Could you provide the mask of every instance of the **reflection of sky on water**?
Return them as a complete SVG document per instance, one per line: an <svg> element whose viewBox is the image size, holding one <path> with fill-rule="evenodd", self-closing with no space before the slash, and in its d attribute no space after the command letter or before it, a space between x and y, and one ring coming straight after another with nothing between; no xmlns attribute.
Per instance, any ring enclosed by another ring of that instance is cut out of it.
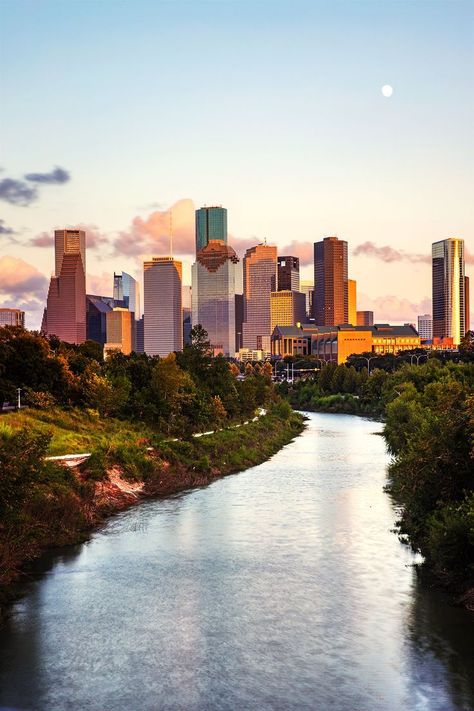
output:
<svg viewBox="0 0 474 711"><path fill-rule="evenodd" d="M311 415L307 432L263 465L215 482L212 486L159 501L152 501L118 515L69 558L63 556L45 576L31 585L29 593L18 604L0 642L0 704L37 709L307 709L442 710L467 709L472 698L473 665L469 643L474 631L473 619L461 610L454 610L418 585L409 548L402 546L392 531L395 516L389 497L382 492L387 458L378 423L347 416Z"/></svg>

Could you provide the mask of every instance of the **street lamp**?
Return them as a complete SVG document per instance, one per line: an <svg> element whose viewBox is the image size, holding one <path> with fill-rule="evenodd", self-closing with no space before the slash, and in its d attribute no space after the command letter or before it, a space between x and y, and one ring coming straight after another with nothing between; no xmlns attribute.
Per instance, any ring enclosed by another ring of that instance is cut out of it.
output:
<svg viewBox="0 0 474 711"><path fill-rule="evenodd" d="M368 377L370 374L370 364L371 360L378 359L379 356L377 355L375 356L368 357L364 356L359 356L359 359L363 359L363 360L367 361Z"/></svg>

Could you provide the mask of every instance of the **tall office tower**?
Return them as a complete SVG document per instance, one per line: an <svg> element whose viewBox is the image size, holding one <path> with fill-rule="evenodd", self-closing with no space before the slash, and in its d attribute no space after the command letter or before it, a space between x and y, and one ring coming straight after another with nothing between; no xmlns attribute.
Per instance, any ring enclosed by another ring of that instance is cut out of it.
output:
<svg viewBox="0 0 474 711"><path fill-rule="evenodd" d="M275 290L277 275L277 247L264 244L260 244L247 250L243 262L244 317L242 339L243 347L253 350L270 350L271 325L270 302L270 293Z"/></svg>
<svg viewBox="0 0 474 711"><path fill-rule="evenodd" d="M432 318L431 314L424 314L417 317L417 328L420 338L424 340L431 340L433 336L432 323Z"/></svg>
<svg viewBox="0 0 474 711"><path fill-rule="evenodd" d="M191 299L192 289L191 285L182 285L182 296L183 318L183 345L186 346L191 344L192 316L192 303Z"/></svg>
<svg viewBox="0 0 474 711"><path fill-rule="evenodd" d="M464 240L457 238L450 238L432 243L432 284L433 306L433 337L452 337L454 345L458 345L465 334L465 275L464 252Z"/></svg>
<svg viewBox="0 0 474 711"><path fill-rule="evenodd" d="M244 319L244 298L243 294L235 294L235 348L236 354L242 346L243 321Z"/></svg>
<svg viewBox="0 0 474 711"><path fill-rule="evenodd" d="M354 326L357 325L357 281L348 278L348 323Z"/></svg>
<svg viewBox="0 0 474 711"><path fill-rule="evenodd" d="M43 321L44 330L49 335L55 335L60 339L68 343L79 344L86 340L86 306L85 277L81 253L72 253L66 252L62 257L60 274L51 278L47 300L46 312Z"/></svg>
<svg viewBox="0 0 474 711"><path fill-rule="evenodd" d="M207 245L198 251L195 262L192 267L192 321L194 325L200 324L207 331L211 345L216 353L221 352L227 356L235 356L235 292L236 266L239 261L235 251L221 240L210 240Z"/></svg>
<svg viewBox="0 0 474 711"><path fill-rule="evenodd" d="M0 307L0 327L7 326L18 326L24 328L25 322L25 312L22 310L14 308L8 308Z"/></svg>
<svg viewBox="0 0 474 711"><path fill-rule="evenodd" d="M120 303L131 312L133 312L135 316L135 320L139 319L141 315L140 310L140 294L139 283L130 274L123 272L117 275L114 271L113 295L116 302Z"/></svg>
<svg viewBox="0 0 474 711"><path fill-rule="evenodd" d="M465 275L465 334L470 330L470 286L469 277Z"/></svg>
<svg viewBox="0 0 474 711"><path fill-rule="evenodd" d="M144 319L143 314L140 319L136 323L136 353L144 353Z"/></svg>
<svg viewBox="0 0 474 711"><path fill-rule="evenodd" d="M282 290L273 292L270 295L271 327L271 334L276 326L294 326L298 323L305 323L305 310L306 302L305 295L298 291Z"/></svg>
<svg viewBox="0 0 474 711"><path fill-rule="evenodd" d="M114 299L111 297L106 297L88 294L86 297L86 336L87 340L92 340L104 346L107 340L106 323L107 313L111 311L114 307Z"/></svg>
<svg viewBox="0 0 474 711"><path fill-rule="evenodd" d="M300 291L305 294L306 300L306 317L313 317L314 286L314 282L309 280L301 280L300 285Z"/></svg>
<svg viewBox="0 0 474 711"><path fill-rule="evenodd" d="M277 289L280 291L300 291L300 283L299 258L291 256L278 256Z"/></svg>
<svg viewBox="0 0 474 711"><path fill-rule="evenodd" d="M183 344L182 293L182 263L171 257L153 257L151 261L144 262L144 349L146 354L165 356L172 352L182 350Z"/></svg>
<svg viewBox="0 0 474 711"><path fill-rule="evenodd" d="M107 339L104 348L104 353L114 350L118 350L126 355L130 354L134 349L135 335L135 322L134 313L126 308L119 307L115 307L106 314L106 331Z"/></svg>
<svg viewBox="0 0 474 711"><path fill-rule="evenodd" d="M70 229L55 230L55 275L57 278L60 274L64 254L80 254L85 275L86 273L86 253L85 246L86 234L84 230Z"/></svg>
<svg viewBox="0 0 474 711"><path fill-rule="evenodd" d="M374 311L356 311L356 326L367 326L372 327L374 324Z"/></svg>
<svg viewBox="0 0 474 711"><path fill-rule="evenodd" d="M314 276L315 282L314 311L316 325L335 325L346 324L348 320L348 271L347 242L334 237L328 237L314 244Z"/></svg>
<svg viewBox="0 0 474 711"><path fill-rule="evenodd" d="M227 209L220 206L212 206L210 207L203 207L197 210L195 214L196 240L196 253L201 249L207 245L210 240L218 240L227 242Z"/></svg>

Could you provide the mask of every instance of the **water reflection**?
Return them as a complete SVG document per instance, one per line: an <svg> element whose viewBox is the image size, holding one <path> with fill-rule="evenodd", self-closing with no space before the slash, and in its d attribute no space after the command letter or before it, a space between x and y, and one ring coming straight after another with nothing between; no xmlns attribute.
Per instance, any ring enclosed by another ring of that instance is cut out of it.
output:
<svg viewBox="0 0 474 711"><path fill-rule="evenodd" d="M58 557L49 573L35 582L16 608L0 639L0 705L42 710L57 709L315 709L397 711L401 709L453 711L473 707L473 619L468 613L452 608L418 584L410 551L393 534L394 511L383 487L387 459L377 423L346 416L311 415L307 432L265 464L201 490L146 504L118 515L68 558Z"/></svg>

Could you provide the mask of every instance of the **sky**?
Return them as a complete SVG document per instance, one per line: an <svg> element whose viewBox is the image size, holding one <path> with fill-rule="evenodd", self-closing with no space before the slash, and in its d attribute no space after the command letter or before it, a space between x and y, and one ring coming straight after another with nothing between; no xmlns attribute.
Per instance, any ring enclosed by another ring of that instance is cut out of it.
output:
<svg viewBox="0 0 474 711"><path fill-rule="evenodd" d="M27 327L38 328L54 263L53 230L70 226L84 226L88 234L88 292L111 295L114 269L141 277L143 258L169 253L169 215L172 211L174 254L184 260L184 279L189 284L194 242L194 209L203 205L224 205L228 210L229 241L239 253L265 239L283 253L301 256L303 279L312 277L312 243L332 234L349 241L349 277L358 280L358 309L374 309L377 322L410 322L431 309L431 242L457 235L466 241L466 273L474 279L474 2L459 0L281 0L80 0L0 0L0 304L27 309ZM386 99L380 89L388 83L394 94Z"/></svg>

